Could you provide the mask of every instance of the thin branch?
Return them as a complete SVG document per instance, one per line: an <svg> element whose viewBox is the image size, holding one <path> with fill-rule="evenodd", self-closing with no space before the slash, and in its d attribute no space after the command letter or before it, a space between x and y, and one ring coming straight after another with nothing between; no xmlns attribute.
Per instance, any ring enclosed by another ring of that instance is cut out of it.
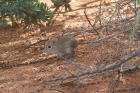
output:
<svg viewBox="0 0 140 93"><path fill-rule="evenodd" d="M89 69L91 69L91 67L85 64L76 62L67 61L63 63L67 64L71 64L77 66L81 66L85 67Z"/></svg>
<svg viewBox="0 0 140 93"><path fill-rule="evenodd" d="M126 30L112 34L113 35L109 35L103 38L98 39L91 42L90 44L99 42L99 41L111 38L112 37L116 36L123 33L131 31L133 29L129 29L127 30Z"/></svg>
<svg viewBox="0 0 140 93"><path fill-rule="evenodd" d="M89 19L86 14L86 8L84 12L86 18L93 30L97 33L99 39L100 37L100 36L96 29L94 28L92 24L89 20Z"/></svg>
<svg viewBox="0 0 140 93"><path fill-rule="evenodd" d="M131 93L137 93L137 92L140 87L140 83L138 86L134 91L134 92Z"/></svg>
<svg viewBox="0 0 140 93"><path fill-rule="evenodd" d="M45 40L41 40L29 45L29 46L26 47L22 50L24 51L32 46L33 46L39 43L46 41L48 41L48 39L43 39Z"/></svg>
<svg viewBox="0 0 140 93"><path fill-rule="evenodd" d="M74 92L80 87L81 83L79 82L77 86L76 86L72 92L72 93L76 93Z"/></svg>
<svg viewBox="0 0 140 93"><path fill-rule="evenodd" d="M140 64L137 64L137 65L129 67L124 69L121 69L117 72L122 73L129 71L135 70L139 68L140 66Z"/></svg>
<svg viewBox="0 0 140 93"><path fill-rule="evenodd" d="M49 93L52 93L58 89L63 82L63 79L59 84L58 83L54 89L53 87L53 90Z"/></svg>

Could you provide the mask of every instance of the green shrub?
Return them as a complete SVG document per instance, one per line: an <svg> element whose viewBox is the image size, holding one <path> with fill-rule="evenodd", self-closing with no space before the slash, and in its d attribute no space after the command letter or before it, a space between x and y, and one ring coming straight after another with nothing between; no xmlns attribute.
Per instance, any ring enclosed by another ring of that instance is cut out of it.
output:
<svg viewBox="0 0 140 93"><path fill-rule="evenodd" d="M5 27L7 26L9 21L12 21L10 22L15 23L19 21L19 20L24 22L25 23L25 27L26 27L32 24L37 24L37 23L42 21L44 22L48 21L49 23L52 16L53 18L53 14L49 11L49 9L46 4L47 3L41 3L37 1L39 0L1 0L0 3L0 27Z"/></svg>

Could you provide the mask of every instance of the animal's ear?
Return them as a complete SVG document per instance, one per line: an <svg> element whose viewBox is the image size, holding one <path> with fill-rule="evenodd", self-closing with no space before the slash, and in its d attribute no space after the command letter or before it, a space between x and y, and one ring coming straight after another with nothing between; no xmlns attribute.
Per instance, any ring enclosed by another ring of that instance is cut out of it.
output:
<svg viewBox="0 0 140 93"><path fill-rule="evenodd" d="M58 38L54 37L49 37L49 41L53 41L57 42L58 40Z"/></svg>
<svg viewBox="0 0 140 93"><path fill-rule="evenodd" d="M56 45L56 42L54 41L52 41L53 45L57 46Z"/></svg>
<svg viewBox="0 0 140 93"><path fill-rule="evenodd" d="M53 45L57 46L56 45L58 41L58 38L54 37L50 39L52 40L50 41L54 44Z"/></svg>
<svg viewBox="0 0 140 93"><path fill-rule="evenodd" d="M54 45L56 46L57 41L58 43L58 38L54 37L55 36L50 36L49 38L49 42L50 42Z"/></svg>

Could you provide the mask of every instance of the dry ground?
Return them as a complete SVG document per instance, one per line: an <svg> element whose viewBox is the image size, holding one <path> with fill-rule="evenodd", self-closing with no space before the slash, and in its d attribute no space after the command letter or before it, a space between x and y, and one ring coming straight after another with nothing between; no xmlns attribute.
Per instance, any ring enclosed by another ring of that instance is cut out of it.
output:
<svg viewBox="0 0 140 93"><path fill-rule="evenodd" d="M10 27L3 29L0 30L0 93L30 93L34 91L40 85L40 81L45 80L51 79L58 76L61 73L66 69L70 70L72 73L76 73L76 69L78 71L76 67L70 64L63 64L64 60L58 60L53 56L55 55L44 54L40 54L43 48L44 42L39 44L32 48L27 49L23 52L23 48L27 46L40 40L45 39L49 36L53 34L54 35L59 35L73 33L80 30L82 26L86 27L90 26L88 25L86 26L83 22L84 19L85 21L85 17L81 17L71 16L72 15L82 15L84 11L75 11L77 12L72 12L68 13L64 16L60 15L55 23L52 27L42 26L44 25L35 26L31 29L22 29L22 26ZM108 89L109 90L119 90L113 93L132 93L128 90L120 90L126 88L131 89L136 88L140 83L140 70L135 70L137 71L126 72L128 73L123 74L122 82L119 82L119 84L112 83L116 75L112 74L108 75L107 74L101 75L95 75L87 80L87 83L81 85L76 92L77 93L109 93ZM95 60L91 57L95 56L98 51L93 51L94 54L90 54L91 48L92 45L81 45L75 50L78 51L75 56L71 59L71 61L76 62L80 62L91 66L92 67L96 67L95 64ZM71 83L66 83L61 85L60 89L66 93L71 93L74 88L76 87L77 83L78 82L69 82ZM47 83L39 89L39 93L48 93L51 91L47 88L51 87L52 84ZM85 34L86 40L87 41L94 39L92 38L97 38L97 35L94 33L87 33ZM75 5L81 4L88 1L80 0L78 0L74 2L73 1L72 6L77 6ZM85 41L85 40L82 35L79 35L75 37L78 41ZM55 93L62 93L57 91L56 91ZM139 88L139 93L140 93L140 89ZM45 3L45 0L41 0L44 1ZM98 59L99 57L96 56ZM118 72L113 72L116 73Z"/></svg>

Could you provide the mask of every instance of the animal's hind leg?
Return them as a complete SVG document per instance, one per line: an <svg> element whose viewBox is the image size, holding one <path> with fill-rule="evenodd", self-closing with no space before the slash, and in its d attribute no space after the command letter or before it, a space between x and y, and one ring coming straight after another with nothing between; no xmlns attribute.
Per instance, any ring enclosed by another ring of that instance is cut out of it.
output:
<svg viewBox="0 0 140 93"><path fill-rule="evenodd" d="M63 55L64 58L68 59L72 58L75 54L75 51L73 51L69 54L67 54Z"/></svg>

